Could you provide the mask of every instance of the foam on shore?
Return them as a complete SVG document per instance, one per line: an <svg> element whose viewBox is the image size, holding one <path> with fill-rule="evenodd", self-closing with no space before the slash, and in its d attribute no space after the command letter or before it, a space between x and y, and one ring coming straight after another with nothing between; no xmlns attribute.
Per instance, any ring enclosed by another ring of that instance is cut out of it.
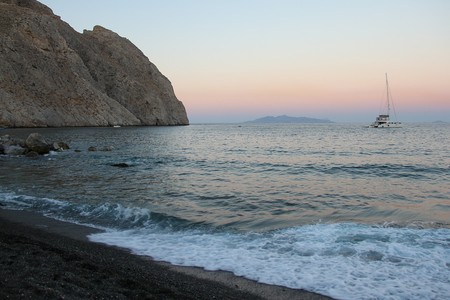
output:
<svg viewBox="0 0 450 300"><path fill-rule="evenodd" d="M166 261L176 265L201 267L207 270L224 270L263 283L307 290L341 299L442 299L450 294L450 259L449 229L423 229L383 227L355 224L317 224L263 233L208 232L200 230L177 231L146 229L114 230L93 234L88 237L93 241L128 248L135 254L150 256L157 260Z"/></svg>
<svg viewBox="0 0 450 300"><path fill-rule="evenodd" d="M178 267L148 259L141 259L122 249L87 242L86 235L100 232L98 229L51 219L35 213L25 211L0 209L0 239L7 238L2 241L3 245L14 242L15 258L6 264L0 259L1 273L8 274L8 283L4 282L0 283L5 288L0 290L0 295L11 298L28 296L31 298L47 296L51 298L57 297L81 295L92 297L96 295L103 298L130 295L154 298L175 299L203 299L220 298L244 300L249 299L278 299L282 300L293 299L330 299L324 296L305 291L288 289L283 287L261 284L235 276L227 272L207 272L198 268ZM24 266L22 260L30 261L29 271ZM39 267L39 262L45 256L45 264ZM2 255L3 259L8 260L9 255ZM41 248L30 251L30 247ZM56 261L50 258L56 255ZM0 251L7 251L8 246ZM64 277L55 279L58 275ZM64 272L67 268L71 272ZM85 283L85 276L89 277ZM33 253L39 256L33 257ZM64 278L69 275L73 277Z"/></svg>

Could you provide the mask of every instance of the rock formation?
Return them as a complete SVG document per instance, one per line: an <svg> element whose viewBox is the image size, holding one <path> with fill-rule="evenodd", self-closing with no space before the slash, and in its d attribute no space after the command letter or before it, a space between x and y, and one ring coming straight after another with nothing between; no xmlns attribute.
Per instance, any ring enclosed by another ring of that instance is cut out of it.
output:
<svg viewBox="0 0 450 300"><path fill-rule="evenodd" d="M53 13L51 9L34 0L0 0L0 127L36 127L142 125L188 125L188 119L184 106L176 97L170 82L143 53L128 40L107 29L97 26L91 31L77 32Z"/></svg>
<svg viewBox="0 0 450 300"><path fill-rule="evenodd" d="M60 142L48 143L42 135L38 133L31 133L25 140L7 135L0 136L0 155L4 154L12 156L22 155L33 156L38 155L47 154L51 151L63 151L69 149L69 145L64 142Z"/></svg>

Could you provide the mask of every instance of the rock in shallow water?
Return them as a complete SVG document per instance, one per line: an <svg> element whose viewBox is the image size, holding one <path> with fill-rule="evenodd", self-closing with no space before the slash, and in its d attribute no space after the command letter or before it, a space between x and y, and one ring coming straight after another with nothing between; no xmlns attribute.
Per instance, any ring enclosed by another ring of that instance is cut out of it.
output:
<svg viewBox="0 0 450 300"><path fill-rule="evenodd" d="M123 168L130 167L130 165L126 163L115 163L117 164L112 164L111 166Z"/></svg>
<svg viewBox="0 0 450 300"><path fill-rule="evenodd" d="M20 155L24 155L27 151L27 149L25 148L23 148L17 145L8 145L4 146L4 154L9 155L15 156Z"/></svg>
<svg viewBox="0 0 450 300"><path fill-rule="evenodd" d="M31 133L26 140L25 143L26 148L30 151L33 151L39 154L46 154L50 153L51 145L47 143L45 139L41 134L37 133Z"/></svg>
<svg viewBox="0 0 450 300"><path fill-rule="evenodd" d="M51 146L51 150L56 151L62 151L70 149L69 145L67 143L63 142L54 142Z"/></svg>
<svg viewBox="0 0 450 300"><path fill-rule="evenodd" d="M29 151L31 152L26 153L26 156L32 158L38 157L39 155L38 153L34 151Z"/></svg>
<svg viewBox="0 0 450 300"><path fill-rule="evenodd" d="M11 156L22 155L26 155L30 157L34 157L38 155L48 154L51 150L58 151L63 151L69 149L69 145L65 142L49 143L48 144L44 137L38 133L31 133L26 140L17 139L8 135L0 136L0 154L13 155Z"/></svg>

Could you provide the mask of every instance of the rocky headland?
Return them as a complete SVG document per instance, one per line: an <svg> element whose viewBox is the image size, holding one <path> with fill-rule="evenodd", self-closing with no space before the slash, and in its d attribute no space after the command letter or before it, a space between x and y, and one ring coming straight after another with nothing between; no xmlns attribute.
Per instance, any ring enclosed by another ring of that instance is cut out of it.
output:
<svg viewBox="0 0 450 300"><path fill-rule="evenodd" d="M77 126L97 126L184 125L189 123L185 108L176 97L171 83L143 53L127 39L101 26L95 26L92 31L77 32L53 13L51 9L35 0L0 0L0 127L54 127Z"/></svg>

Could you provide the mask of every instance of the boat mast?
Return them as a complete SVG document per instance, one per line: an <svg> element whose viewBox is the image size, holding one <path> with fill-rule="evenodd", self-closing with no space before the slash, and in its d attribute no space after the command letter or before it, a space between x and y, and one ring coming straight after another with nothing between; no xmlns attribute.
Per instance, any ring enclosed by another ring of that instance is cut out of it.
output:
<svg viewBox="0 0 450 300"><path fill-rule="evenodd" d="M390 108L389 93L389 89L388 78L387 73L385 73L386 81L386 91L387 107L387 114L389 117L390 113Z"/></svg>

